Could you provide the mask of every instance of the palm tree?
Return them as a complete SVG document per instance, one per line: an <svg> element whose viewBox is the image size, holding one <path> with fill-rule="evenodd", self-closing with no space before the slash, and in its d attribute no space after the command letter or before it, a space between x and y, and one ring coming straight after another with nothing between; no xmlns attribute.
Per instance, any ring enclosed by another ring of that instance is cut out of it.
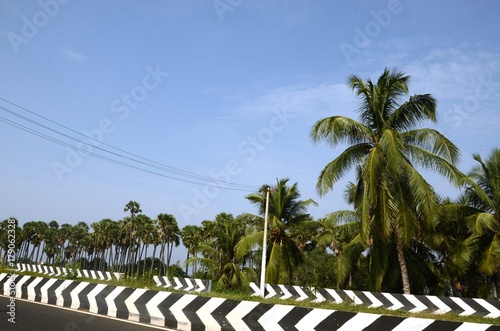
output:
<svg viewBox="0 0 500 331"><path fill-rule="evenodd" d="M206 277L217 279L218 285L227 288L242 288L248 284L248 279L242 270L239 262L235 254L235 247L244 234L244 226L230 214L225 213L221 213L216 216L215 221L203 221L203 228L210 229L210 240L207 239L203 242L199 244L199 249L202 255L201 257L193 257L187 260L187 264L199 262L206 268Z"/></svg>
<svg viewBox="0 0 500 331"><path fill-rule="evenodd" d="M288 284L292 279L293 271L303 263L303 253L290 233L290 228L300 223L310 220L310 215L306 214L307 208L311 204L316 205L316 202L310 199L305 201L299 200L300 194L296 183L291 186L286 185L290 179L280 179L271 189L269 197L269 225L270 235L267 239L267 261L265 278L267 283L282 284ZM262 245L263 231L262 226L258 231L248 234L238 243L237 247L236 256L241 259L258 245ZM266 203L266 192L268 186L264 185L259 192L248 195L245 197L259 208L259 214L264 216ZM260 221L260 224L264 224L262 216L247 214L244 218L251 222Z"/></svg>
<svg viewBox="0 0 500 331"><path fill-rule="evenodd" d="M485 160L478 154L473 155L474 160L479 163L468 174L473 182L469 182L463 194L455 204L447 205L448 209L461 216L466 222L468 230L468 236L462 245L455 247L454 260L466 271L477 267L480 273L491 280L495 289L497 298L500 299L500 149L493 150L490 156ZM489 281L483 281L483 285Z"/></svg>
<svg viewBox="0 0 500 331"><path fill-rule="evenodd" d="M124 208L124 212L130 211L130 232L129 251L128 260L127 275L133 275L133 260L134 258L133 249L136 246L132 244L133 240L135 245L134 235L136 230L135 222L135 217L137 213L142 213L139 202L134 201L129 201Z"/></svg>
<svg viewBox="0 0 500 331"><path fill-rule="evenodd" d="M322 119L315 123L311 130L310 136L314 142L325 141L333 147L343 142L351 145L324 168L319 175L316 187L319 195L325 195L341 177L357 166L361 167L359 207L360 219L360 233L363 241L372 240L374 251L380 258L379 263L387 264L386 255L383 251L389 241L394 242L400 269L404 293L410 293L410 284L404 251L410 244L412 239L420 233L423 227L430 227L434 218L440 211L439 201L432 187L416 169L416 165L443 175L457 184L463 177L455 166L459 156L458 148L450 141L436 130L416 127L424 121L436 122L436 100L429 94L413 95L408 100L401 103L400 98L408 94L409 76L398 70L385 70L376 83L369 79L366 81L354 75L349 77L350 86L361 100L359 110L360 122L340 115ZM377 275L374 275L374 290L380 290L385 266L379 265Z"/></svg>
<svg viewBox="0 0 500 331"><path fill-rule="evenodd" d="M162 262L162 266L166 266L165 274L168 274L168 270L170 265L173 248L179 246L180 242L180 234L181 232L179 228L176 220L174 216L170 214L164 214L162 213L157 216L159 238L161 243L161 248L160 252L161 256L160 259ZM166 263L165 260L165 254L166 256ZM167 252L165 253L165 248Z"/></svg>
<svg viewBox="0 0 500 331"><path fill-rule="evenodd" d="M181 237L183 244L187 250L187 256L186 260L187 262L191 257L196 256L198 252L200 243L203 239L202 232L202 228L198 226L192 225L186 225L181 232ZM192 275L196 274L196 263L192 263ZM188 263L184 263L186 268L185 273L188 274Z"/></svg>

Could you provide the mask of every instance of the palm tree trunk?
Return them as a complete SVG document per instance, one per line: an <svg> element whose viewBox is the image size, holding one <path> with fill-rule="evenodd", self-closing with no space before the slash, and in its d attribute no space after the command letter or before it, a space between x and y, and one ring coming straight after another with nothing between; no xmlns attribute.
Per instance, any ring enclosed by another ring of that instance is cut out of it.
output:
<svg viewBox="0 0 500 331"><path fill-rule="evenodd" d="M410 294L410 284L407 266L404 254L404 250L402 238L401 233L399 228L395 230L396 242L396 246L399 264L400 264L401 276L402 277L403 289L404 294Z"/></svg>
<svg viewBox="0 0 500 331"><path fill-rule="evenodd" d="M152 277L153 273L153 266L155 261L155 257L156 251L158 245L155 243L154 245L153 252L151 260L150 274Z"/></svg>

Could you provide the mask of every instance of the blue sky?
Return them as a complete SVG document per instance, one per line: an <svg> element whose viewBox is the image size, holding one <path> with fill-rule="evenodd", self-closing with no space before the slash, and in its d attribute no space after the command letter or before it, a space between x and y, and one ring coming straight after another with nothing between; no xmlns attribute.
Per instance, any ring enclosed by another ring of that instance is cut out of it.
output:
<svg viewBox="0 0 500 331"><path fill-rule="evenodd" d="M120 219L126 215L122 209L129 200L139 201L144 213L153 218L159 213L173 213L181 227L212 219L220 212L238 214L257 211L244 197L264 184L274 184L277 178L289 178L291 183L297 182L303 199L312 198L319 203L308 211L317 218L346 206L342 199L345 184L354 177L349 176L324 197L316 195L315 183L321 169L341 152L345 146L333 149L323 144L314 145L309 138L310 127L318 120L327 116L342 115L356 118L357 101L345 82L350 73L376 80L385 68L399 67L412 77L409 94L429 93L438 99L439 122L426 126L438 128L461 149L460 169L467 172L474 164L471 155L479 152L485 157L498 145L498 129L500 122L500 4L496 1L330 1L280 0L258 1L236 0L195 1L71 1L57 0L23 1L0 0L0 99L0 116L54 137L54 133L14 116L8 109L50 127L83 139L74 133L38 117L34 113L101 141L99 147L110 149L106 144L180 170L237 184L238 190L215 188L205 178L197 185L155 175L102 160L51 142L0 121L0 192L0 218L17 217L21 222L56 219L59 223L95 222L105 218ZM427 176L441 194L456 196L457 190L435 175ZM81 148L104 155L97 147L79 144ZM107 156L124 162L133 163L115 155ZM56 136L73 146L78 142ZM138 165L168 176L173 174ZM7 102L24 107L32 114Z"/></svg>

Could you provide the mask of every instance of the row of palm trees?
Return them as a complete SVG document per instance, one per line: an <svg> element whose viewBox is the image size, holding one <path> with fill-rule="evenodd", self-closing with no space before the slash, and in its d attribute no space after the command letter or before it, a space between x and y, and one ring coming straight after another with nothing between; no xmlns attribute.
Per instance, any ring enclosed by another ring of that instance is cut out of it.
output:
<svg viewBox="0 0 500 331"><path fill-rule="evenodd" d="M409 77L399 70L386 69L376 82L355 76L349 77L349 85L360 99L359 120L338 116L321 119L311 129L310 138L316 143L325 142L334 147L343 144L348 146L319 173L316 188L321 197L331 191L341 178L354 174L354 178L345 189L344 199L352 206L351 210L335 211L316 221L307 212L307 207L317 203L312 200L301 200L297 183L289 184L289 179L279 179L270 188L265 280L269 283L292 284L423 294L438 294L489 297L500 295L500 149L495 149L484 161L480 155L473 155L478 164L466 175L458 169L459 149L437 130L419 127L426 122L436 122L436 101L430 94L414 95L403 101L408 92ZM160 214L154 221L142 213L139 203L131 201L123 209L131 215L117 222L107 219L91 224L92 233L83 221L74 225L28 221L19 232L17 259L40 262L45 253L46 263L74 263L83 259L92 262L94 268L108 268L134 276L149 272L167 273L173 249L182 241L188 253L185 265L186 273L213 279L226 288L242 288L251 280L256 281L259 275L263 243L263 218L266 205L266 184L261 190L245 197L257 207L257 214L245 213L237 216L221 213L212 220L205 220L199 225L189 225L180 230L173 215ZM461 193L458 199L452 200L438 195L418 169L436 172L449 180ZM5 252L5 236L2 230L1 244Z"/></svg>

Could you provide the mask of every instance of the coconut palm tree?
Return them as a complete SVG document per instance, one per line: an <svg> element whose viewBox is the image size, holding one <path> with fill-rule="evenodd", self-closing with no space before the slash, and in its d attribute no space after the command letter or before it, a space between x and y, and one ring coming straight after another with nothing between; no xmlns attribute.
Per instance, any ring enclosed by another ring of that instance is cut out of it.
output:
<svg viewBox="0 0 500 331"><path fill-rule="evenodd" d="M267 283L282 284L288 284L292 279L293 271L303 263L303 253L290 233L290 228L300 223L310 220L310 215L306 213L308 205L317 205L313 200L298 200L300 197L297 182L290 186L287 185L289 179L282 179L277 181L276 185L270 188L269 203L268 226L270 231L270 235L267 239L267 259L265 279ZM236 256L241 259L258 245L262 245L263 232L263 225L260 229L255 232L247 234L237 245ZM257 220L262 224L266 206L266 193L268 186L264 185L259 192L245 196L251 202L259 208L259 215L253 215L249 214L241 216L251 223Z"/></svg>
<svg viewBox="0 0 500 331"><path fill-rule="evenodd" d="M343 142L350 146L324 168L319 175L316 187L319 194L324 195L333 188L334 184L356 166L361 166L361 179L362 185L358 185L361 193L359 209L360 217L360 231L362 242L373 241L373 246L381 264L388 264L385 251L388 242L393 242L397 253L404 293L410 293L410 284L404 250L411 245L412 239L420 233L423 227L430 227L434 218L440 211L439 201L432 187L417 170L415 166L442 174L457 185L464 177L455 166L459 157L458 148L437 130L417 127L424 121L436 122L436 100L429 94L414 95L402 102L401 98L409 93L408 86L410 78L401 71L386 69L376 82L366 81L355 75L349 76L349 84L361 101L358 111L360 116L359 121L343 116L334 116L318 120L311 130L310 136L314 142L326 141L332 148ZM382 282L385 265L378 265L379 272L374 277L374 290L380 290Z"/></svg>
<svg viewBox="0 0 500 331"><path fill-rule="evenodd" d="M486 279L481 282L484 296L496 292L496 297L500 299L500 149L493 150L490 156L485 161L478 153L472 156L478 163L468 174L472 181L467 184L464 192L455 203L446 206L449 214L455 216L449 219L465 220L468 231L468 236L463 243L456 246L453 255L453 259L461 268L462 272L472 269L478 270Z"/></svg>

